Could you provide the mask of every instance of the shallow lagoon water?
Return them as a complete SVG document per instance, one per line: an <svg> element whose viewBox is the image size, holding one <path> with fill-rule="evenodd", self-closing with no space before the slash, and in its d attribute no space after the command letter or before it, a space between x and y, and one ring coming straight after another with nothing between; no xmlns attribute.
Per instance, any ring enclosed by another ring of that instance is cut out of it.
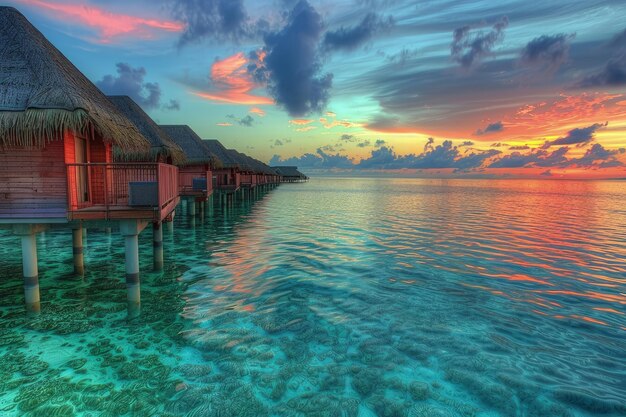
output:
<svg viewBox="0 0 626 417"><path fill-rule="evenodd" d="M164 233L166 270L151 273L151 231L141 234L142 310L139 319L127 319L122 236L89 229L85 242L86 275L83 280L72 275L70 231L48 231L38 237L42 314L30 317L23 309L19 239L3 231L0 235L0 413L7 416L409 416L626 416L626 187L623 182L366 179L321 178L306 184L285 184L256 198L223 208L216 199L196 221L177 215L174 234Z"/></svg>

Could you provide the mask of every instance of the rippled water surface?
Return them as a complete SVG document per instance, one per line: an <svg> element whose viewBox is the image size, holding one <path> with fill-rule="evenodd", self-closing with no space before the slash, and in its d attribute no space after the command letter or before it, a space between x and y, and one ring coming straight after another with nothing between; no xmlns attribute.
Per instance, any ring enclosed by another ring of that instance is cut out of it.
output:
<svg viewBox="0 0 626 417"><path fill-rule="evenodd" d="M38 235L42 312L39 316L26 316L23 306L19 239L0 231L0 415L5 416L323 416L626 416L626 184L622 182L588 182L465 180L341 179L323 178L304 184L284 185L261 196L224 208L216 198L198 218L177 215L174 234L165 233L166 267L162 273L151 272L151 230L141 233L142 311L138 320L127 319L122 237L90 229L85 240L87 273L84 280L72 275L71 232L57 229Z"/></svg>

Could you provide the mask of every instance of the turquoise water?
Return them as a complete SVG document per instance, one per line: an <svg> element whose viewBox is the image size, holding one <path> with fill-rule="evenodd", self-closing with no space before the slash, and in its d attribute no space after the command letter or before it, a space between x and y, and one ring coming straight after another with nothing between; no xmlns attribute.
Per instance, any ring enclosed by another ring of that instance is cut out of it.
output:
<svg viewBox="0 0 626 417"><path fill-rule="evenodd" d="M71 233L62 229L38 235L42 314L27 316L23 308L19 240L3 231L0 238L0 415L5 416L355 416L626 416L626 187L623 182L355 179L323 178L304 184L283 185L254 199L223 208L216 198L201 217L177 216L173 235L164 232L166 269L160 273L151 272L151 231L141 234L142 310L139 319L127 319L122 237L90 229L85 240L87 273L84 280L72 275Z"/></svg>

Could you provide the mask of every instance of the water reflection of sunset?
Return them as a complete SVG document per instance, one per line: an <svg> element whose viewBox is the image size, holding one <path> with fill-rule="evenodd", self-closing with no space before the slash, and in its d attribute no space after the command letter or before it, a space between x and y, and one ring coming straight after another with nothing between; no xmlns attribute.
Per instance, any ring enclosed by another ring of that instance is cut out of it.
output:
<svg viewBox="0 0 626 417"><path fill-rule="evenodd" d="M561 316L594 324L620 328L617 311L626 303L624 272L625 245L618 235L626 216L623 206L626 196L624 188L616 182L568 181L422 180L423 190L417 200L409 193L390 196L382 205L383 213L397 213L396 221L414 225L415 233L394 240L393 247L398 259L397 266L407 272L411 265L426 265L463 277L462 284L507 299L510 303L533 306L532 311L541 314ZM425 222L409 218L415 212L438 214ZM462 189L471 189L471 194L461 193ZM394 180L401 188L404 180ZM410 186L408 180L404 184L408 192ZM451 259L463 259L461 265ZM407 261L407 256L415 257L414 261ZM583 305L577 299L587 300ZM416 243L420 250L414 250Z"/></svg>

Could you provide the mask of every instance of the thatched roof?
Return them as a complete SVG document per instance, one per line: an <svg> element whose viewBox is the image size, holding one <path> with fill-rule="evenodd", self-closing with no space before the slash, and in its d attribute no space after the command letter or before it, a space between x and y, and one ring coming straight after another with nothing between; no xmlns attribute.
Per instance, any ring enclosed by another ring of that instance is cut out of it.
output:
<svg viewBox="0 0 626 417"><path fill-rule="evenodd" d="M170 138L168 134L155 123L143 110L137 103L127 96L107 96L117 109L132 122L143 136L150 142L151 146L149 152L140 153L124 152L116 152L116 159L127 161L140 161L155 160L160 157L167 158L171 158L172 162L177 165L183 164L186 158L181 148Z"/></svg>
<svg viewBox="0 0 626 417"><path fill-rule="evenodd" d="M0 147L41 148L48 141L62 139L64 131L72 131L90 138L97 136L116 145L125 150L147 149L149 145L131 122L118 112L99 89L92 83L21 14L12 7L0 7Z"/></svg>
<svg viewBox="0 0 626 417"><path fill-rule="evenodd" d="M224 167L229 168L234 168L239 166L239 162L237 158L233 157L229 151L218 140L212 139L204 139L203 142L210 152L216 156L222 163Z"/></svg>
<svg viewBox="0 0 626 417"><path fill-rule="evenodd" d="M273 168L266 164L260 161L258 161L263 170L264 175L265 174L272 175L277 175L276 171Z"/></svg>
<svg viewBox="0 0 626 417"><path fill-rule="evenodd" d="M296 177L304 179L308 178L307 176L299 171L298 170L296 166L274 166L276 167L272 167L278 175L280 175L286 177Z"/></svg>
<svg viewBox="0 0 626 417"><path fill-rule="evenodd" d="M247 158L255 173L271 175L275 175L276 174L274 170L262 162L258 160L247 155L243 154L243 156Z"/></svg>
<svg viewBox="0 0 626 417"><path fill-rule="evenodd" d="M256 172L248 157L245 155L233 149L228 149L227 151L232 160L236 160L239 168L243 172Z"/></svg>
<svg viewBox="0 0 626 417"><path fill-rule="evenodd" d="M202 140L188 125L161 125L160 126L182 150L185 155L187 160L187 164L197 164L206 163L215 166L221 165L221 162L217 156L211 153Z"/></svg>

